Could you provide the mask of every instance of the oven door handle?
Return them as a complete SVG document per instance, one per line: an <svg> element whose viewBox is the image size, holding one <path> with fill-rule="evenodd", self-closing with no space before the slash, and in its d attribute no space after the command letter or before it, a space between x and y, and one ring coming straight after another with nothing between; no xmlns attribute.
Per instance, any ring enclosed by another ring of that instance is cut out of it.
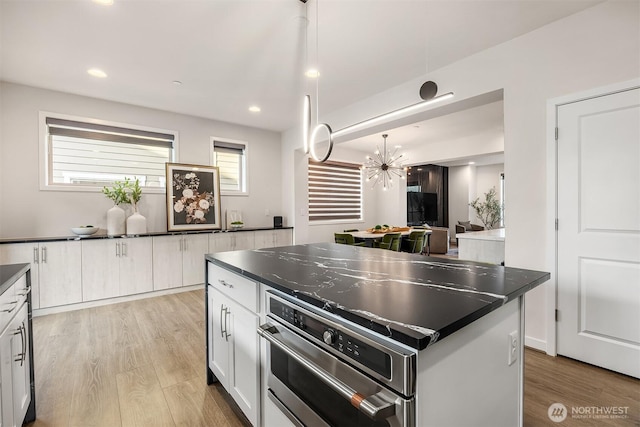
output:
<svg viewBox="0 0 640 427"><path fill-rule="evenodd" d="M270 343L278 348L304 367L316 377L322 381L333 390L351 403L351 405L369 417L374 420L383 420L395 415L395 402L388 402L380 396L374 395L367 397L363 395L305 358L304 356L289 347L273 334L277 332L277 328L267 323L260 326L257 330L258 334Z"/></svg>

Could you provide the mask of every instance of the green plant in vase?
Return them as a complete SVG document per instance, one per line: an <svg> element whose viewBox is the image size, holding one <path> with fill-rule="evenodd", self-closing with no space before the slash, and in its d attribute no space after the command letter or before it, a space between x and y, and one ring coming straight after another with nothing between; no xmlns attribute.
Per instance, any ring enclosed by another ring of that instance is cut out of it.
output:
<svg viewBox="0 0 640 427"><path fill-rule="evenodd" d="M128 179L130 178L125 178L125 186L128 192L129 200L133 207L134 212L138 212L138 203L141 199L142 195L142 190L139 184L139 179L136 178L133 183Z"/></svg>
<svg viewBox="0 0 640 427"><path fill-rule="evenodd" d="M126 177L124 182L119 181L115 181L113 187L109 188L105 186L102 190L102 193L106 195L109 199L113 201L116 206L122 204L126 204L130 203L128 194L127 189L129 185Z"/></svg>
<svg viewBox="0 0 640 427"><path fill-rule="evenodd" d="M475 209L475 211L477 216L482 222L487 229L491 229L500 224L500 222L502 215L502 205L498 199L495 188L493 186L485 195L485 199L482 203L478 197L468 205Z"/></svg>

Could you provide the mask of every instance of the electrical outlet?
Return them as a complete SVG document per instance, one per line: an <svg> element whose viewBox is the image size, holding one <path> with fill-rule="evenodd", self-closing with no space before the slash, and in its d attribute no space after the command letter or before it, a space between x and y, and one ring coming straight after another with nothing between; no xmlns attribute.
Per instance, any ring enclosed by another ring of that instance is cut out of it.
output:
<svg viewBox="0 0 640 427"><path fill-rule="evenodd" d="M511 366L517 360L519 344L518 341L518 332L513 330L508 336L508 365Z"/></svg>

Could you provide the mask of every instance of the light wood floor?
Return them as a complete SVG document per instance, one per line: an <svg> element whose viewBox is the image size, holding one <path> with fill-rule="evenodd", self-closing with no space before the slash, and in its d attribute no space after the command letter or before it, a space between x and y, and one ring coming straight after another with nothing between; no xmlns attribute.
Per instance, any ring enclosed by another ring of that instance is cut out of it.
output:
<svg viewBox="0 0 640 427"><path fill-rule="evenodd" d="M204 291L195 291L33 318L37 421L30 426L72 426L76 427L105 426L175 426L242 427L249 425L247 421L236 416L230 399L219 386L207 386L205 370Z"/></svg>
<svg viewBox="0 0 640 427"><path fill-rule="evenodd" d="M221 386L206 386L204 335L204 290L189 292L34 318L34 350L37 406L37 421L30 426L83 426L155 426L248 427L246 419L237 416L238 410ZM525 353L525 427L552 426L640 426L640 381L561 357L556 358L528 349ZM562 402L571 412L571 407L628 407L628 418L612 420L567 418L563 423L552 423L547 416L549 405Z"/></svg>

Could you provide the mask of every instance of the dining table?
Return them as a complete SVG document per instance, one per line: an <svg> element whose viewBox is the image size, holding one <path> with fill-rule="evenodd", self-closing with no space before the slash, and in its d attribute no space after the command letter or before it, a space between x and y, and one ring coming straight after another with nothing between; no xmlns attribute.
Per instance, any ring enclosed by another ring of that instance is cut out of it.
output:
<svg viewBox="0 0 640 427"><path fill-rule="evenodd" d="M390 233L400 232L402 237L408 237L412 231L425 231L426 242L424 247L427 251L427 255L430 255L429 243L430 237L432 230L428 229L414 229L410 228L399 231L374 232L368 231L366 230L360 231L344 232L352 235L356 240L361 240L366 242L366 245L372 247L374 241L382 239L385 234Z"/></svg>

